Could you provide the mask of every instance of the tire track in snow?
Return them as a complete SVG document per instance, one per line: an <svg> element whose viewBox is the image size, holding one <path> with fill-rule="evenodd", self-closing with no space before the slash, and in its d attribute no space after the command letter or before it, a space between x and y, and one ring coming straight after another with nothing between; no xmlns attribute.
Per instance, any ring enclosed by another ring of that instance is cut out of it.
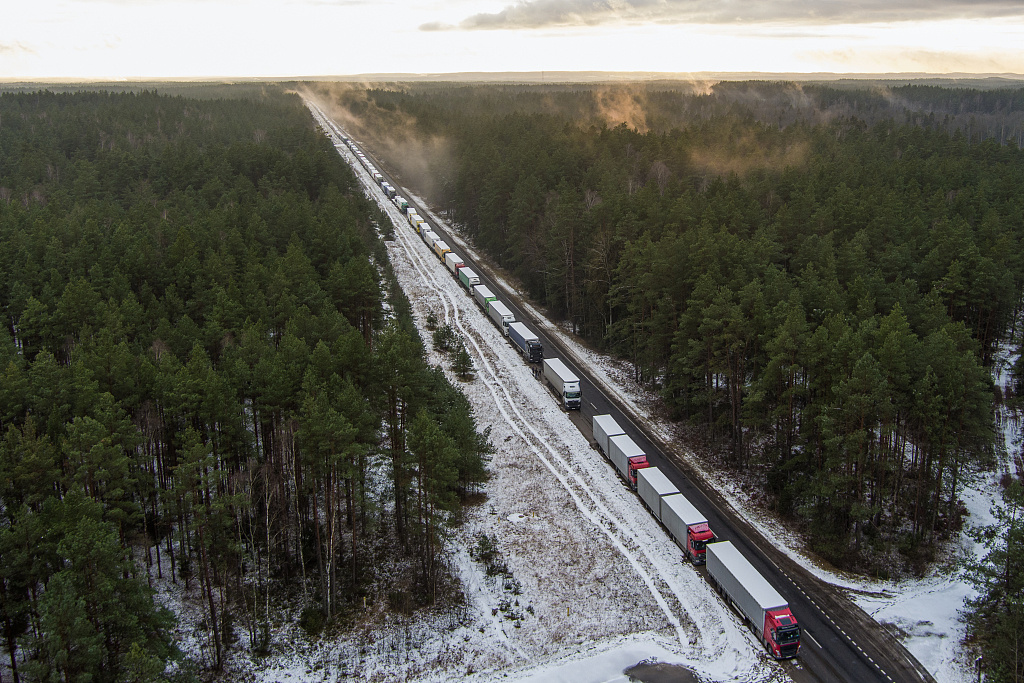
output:
<svg viewBox="0 0 1024 683"><path fill-rule="evenodd" d="M720 665L735 654L724 636L725 627L720 614L706 604L695 605L682 595L677 585L670 581L662 560L652 557L637 531L625 520L611 512L594 488L583 480L576 468L565 460L523 415L489 358L502 363L505 369L511 369L475 331L467 329L460 316L461 309L450 289L439 282L436 276L437 263L432 252L426 263L420 246L411 246L412 242L423 245L422 239L407 230L407 222L368 174L346 145L335 137L336 148L355 171L368 193L386 213L395 225L396 238L422 282L435 292L442 303L445 323L452 322L470 342L489 379L485 382L503 419L556 478L584 517L604 533L641 579L675 631L681 648L693 654L693 664L702 669L710 665ZM694 638L688 638L683 626L656 582L662 582L693 627ZM317 118L333 137L344 135L338 127L310 103ZM444 283L451 284L451 277L444 265ZM704 628L697 623L697 616L703 617ZM461 298L463 286L456 284ZM645 562L636 556L639 551ZM499 389L505 400L498 395Z"/></svg>
<svg viewBox="0 0 1024 683"><path fill-rule="evenodd" d="M684 634L679 620L670 608L648 572L644 569L618 536L612 533L607 524L602 523L601 516L616 526L621 525L596 498L592 491L537 432L523 416L480 345L475 335L464 326L459 314L460 310L452 294L440 285L429 267L424 266L422 256L409 246L410 236L399 228L403 232L402 245L417 271L442 300L445 310L445 321L451 319L456 326L471 343L490 380L486 384L503 419L552 473L572 498L577 508L585 518L602 531L631 565L647 586L653 597L676 631L681 646L688 647L689 643ZM579 494L570 484L568 476L553 465L537 445L538 441L543 444L576 481L577 487L581 488L598 511L587 507ZM530 439L520 425L526 427L534 438ZM448 311L449 304L453 310L450 319ZM516 420L509 413L509 408L515 413ZM504 398L499 396L499 387Z"/></svg>
<svg viewBox="0 0 1024 683"><path fill-rule="evenodd" d="M483 365L490 379L486 384L503 419L550 471L569 494L583 516L606 535L644 582L653 597L675 630L681 646L685 649L692 647L677 616L673 612L661 592L655 585L651 574L645 570L620 537L612 533L609 525L614 526L642 549L643 544L637 542L633 530L626 530L622 521L611 513L591 488L536 430L522 414L479 343L476 335L463 325L458 304L451 291L439 283L431 263L424 264L422 249L410 246L414 237L405 229L407 221L396 219L394 207L371 180L368 187L373 198L395 223L396 237L422 281L436 292L443 305L445 323L451 321L471 343L479 360ZM594 509L589 509L569 481L570 476L593 504ZM567 472L568 476L553 465L538 447L539 442ZM677 591L670 587L683 611L689 613ZM657 569L657 564L645 553L646 560ZM536 441L530 439L520 425L527 429ZM506 408L511 408L518 420L513 419ZM498 394L496 387L500 387L504 400ZM330 124L336 134L340 134L334 124ZM417 235L415 242L425 245Z"/></svg>

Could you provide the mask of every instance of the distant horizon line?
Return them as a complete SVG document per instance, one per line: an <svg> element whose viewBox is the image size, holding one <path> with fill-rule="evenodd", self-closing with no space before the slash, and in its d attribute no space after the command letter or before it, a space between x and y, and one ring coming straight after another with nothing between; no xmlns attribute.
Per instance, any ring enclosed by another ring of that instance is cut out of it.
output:
<svg viewBox="0 0 1024 683"><path fill-rule="evenodd" d="M394 72L324 75L280 76L191 76L86 78L55 77L37 78L0 78L1 85L76 85L99 84L192 83L238 83L324 81L355 82L472 82L558 84L639 81L756 80L825 81L844 80L916 80L931 79L954 80L993 80L1024 81L1024 74L1005 72L839 72L816 71L812 72L703 71L687 72L570 70L543 71L512 71L414 72Z"/></svg>

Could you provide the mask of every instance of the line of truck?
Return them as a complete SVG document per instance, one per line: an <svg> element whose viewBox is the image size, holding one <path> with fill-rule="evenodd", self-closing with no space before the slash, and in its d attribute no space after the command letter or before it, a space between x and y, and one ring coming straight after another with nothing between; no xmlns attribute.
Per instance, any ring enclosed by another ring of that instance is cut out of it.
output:
<svg viewBox="0 0 1024 683"><path fill-rule="evenodd" d="M639 497L693 565L706 565L711 583L727 603L732 605L771 655L778 659L796 657L800 646L800 628L786 601L729 541L717 541L708 521L659 468L651 466L644 452L610 415L595 415L591 421L597 447ZM582 409L582 393L579 379L559 358L544 358L540 339L524 323L516 321L512 312L480 279L418 213L383 177L351 140L342 135L342 140L352 151L426 244L528 363L542 363L541 375L557 395L564 409Z"/></svg>
<svg viewBox="0 0 1024 683"><path fill-rule="evenodd" d="M595 415L591 421L597 447L631 488L635 490L644 504L662 525L690 562L696 565L706 564L711 583L728 603L732 604L770 654L777 659L796 657L800 646L800 628L786 601L740 553L730 541L718 541L711 529L708 520L659 468L651 466L644 452L610 415Z"/></svg>
<svg viewBox="0 0 1024 683"><path fill-rule="evenodd" d="M432 229L430 225L405 198L401 197L351 140L342 135L342 141L350 148L377 183L406 218L411 228L419 234L422 240L457 279L498 328L528 363L542 363L540 375L558 396L563 407L567 410L580 410L582 405L582 393L579 379L559 358L544 358L543 347L538 336L523 323L516 321L513 311L504 303L485 285L481 285L479 275L465 264L462 258Z"/></svg>

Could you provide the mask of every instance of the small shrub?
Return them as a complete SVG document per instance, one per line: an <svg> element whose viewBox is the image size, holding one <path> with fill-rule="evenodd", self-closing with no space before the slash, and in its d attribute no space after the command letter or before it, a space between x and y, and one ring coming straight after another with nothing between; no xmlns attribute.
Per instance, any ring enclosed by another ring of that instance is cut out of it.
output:
<svg viewBox="0 0 1024 683"><path fill-rule="evenodd" d="M222 642L227 646L234 644L237 640L237 634L235 633L234 622L234 614L229 610L225 609L222 613L221 618L221 622Z"/></svg>
<svg viewBox="0 0 1024 683"><path fill-rule="evenodd" d="M271 634L270 624L264 621L259 627L256 639L252 644L253 652L259 657L264 657L270 654Z"/></svg>
<svg viewBox="0 0 1024 683"><path fill-rule="evenodd" d="M302 610L299 620L299 626L303 629L307 636L314 637L321 633L325 625L325 620L321 611L316 606L308 606Z"/></svg>
<svg viewBox="0 0 1024 683"><path fill-rule="evenodd" d="M433 333L432 338L436 350L442 353L447 354L451 353L459 341L460 341L457 334L452 326L447 323L437 328Z"/></svg>
<svg viewBox="0 0 1024 683"><path fill-rule="evenodd" d="M459 348L455 353L455 357L452 366L453 371L462 378L468 377L472 372L474 367L472 359L464 346L460 343Z"/></svg>

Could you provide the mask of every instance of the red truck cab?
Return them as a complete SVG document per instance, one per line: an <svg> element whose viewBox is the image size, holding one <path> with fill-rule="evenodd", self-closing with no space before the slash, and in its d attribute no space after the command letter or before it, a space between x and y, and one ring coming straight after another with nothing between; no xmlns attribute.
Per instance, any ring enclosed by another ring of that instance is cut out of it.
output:
<svg viewBox="0 0 1024 683"><path fill-rule="evenodd" d="M764 643L770 654L777 659L796 657L800 646L800 628L789 607L766 611L763 635Z"/></svg>
<svg viewBox="0 0 1024 683"><path fill-rule="evenodd" d="M692 525L687 528L687 550L690 555L691 561L695 564L704 564L706 557L706 544L714 541L715 537L707 522Z"/></svg>
<svg viewBox="0 0 1024 683"><path fill-rule="evenodd" d="M637 476L636 471L649 467L650 465L647 460L646 456L635 456L628 459L629 477L630 486L635 490L637 486Z"/></svg>

